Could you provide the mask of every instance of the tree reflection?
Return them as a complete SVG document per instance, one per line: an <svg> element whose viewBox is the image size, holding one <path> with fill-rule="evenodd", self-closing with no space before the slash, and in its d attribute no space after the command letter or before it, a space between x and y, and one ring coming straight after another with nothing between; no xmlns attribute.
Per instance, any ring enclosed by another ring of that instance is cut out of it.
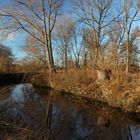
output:
<svg viewBox="0 0 140 140"><path fill-rule="evenodd" d="M16 139L20 138L25 139L63 140L132 140L139 139L139 134L140 130L139 127L139 123L132 119L132 117L128 117L124 114L120 113L116 110L112 110L112 109L104 106L100 106L95 104L87 107L87 105L64 96L60 96L60 94L50 90L46 91L41 90L37 89L34 90L32 86L28 84L23 84L25 85L20 85L9 88L10 89L6 91L11 93L6 103L0 106L0 108L4 108L0 110L0 139L7 139L9 138ZM42 93L44 92L44 94L39 94ZM5 109L6 104L7 106Z"/></svg>

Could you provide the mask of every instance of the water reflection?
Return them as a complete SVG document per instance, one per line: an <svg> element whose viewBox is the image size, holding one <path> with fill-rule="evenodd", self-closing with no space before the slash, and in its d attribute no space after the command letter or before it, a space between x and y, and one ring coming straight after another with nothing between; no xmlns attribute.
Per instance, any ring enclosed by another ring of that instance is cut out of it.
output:
<svg viewBox="0 0 140 140"><path fill-rule="evenodd" d="M8 86L5 91L8 97L0 102L0 139L38 139L49 140L47 139L54 140L140 140L140 127L139 118L135 119L119 112L110 108L100 105L96 104L92 105L87 105L71 98L72 97L65 97L56 92L43 90L39 89L34 89L31 84L20 84L18 85Z"/></svg>

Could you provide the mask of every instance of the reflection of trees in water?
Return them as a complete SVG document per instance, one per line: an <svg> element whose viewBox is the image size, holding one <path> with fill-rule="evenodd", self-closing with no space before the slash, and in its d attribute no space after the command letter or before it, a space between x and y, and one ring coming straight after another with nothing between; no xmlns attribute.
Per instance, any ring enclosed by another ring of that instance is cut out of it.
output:
<svg viewBox="0 0 140 140"><path fill-rule="evenodd" d="M132 140L132 129L134 134L140 130L138 128L136 132L130 126L130 124L134 125L131 121L127 121L126 117L121 114L116 112L113 110L106 107L100 107L95 105L89 107L81 103L77 103L73 100L69 100L49 90L50 94L44 95L42 96L36 95L31 86L22 86L20 92L22 92L22 97L25 100L21 103L17 101L13 106L12 106L0 113L0 134L2 134L0 138L10 136L16 139L20 138L25 139L35 139L66 140L123 140Z"/></svg>
<svg viewBox="0 0 140 140"><path fill-rule="evenodd" d="M34 93L31 87L23 87L21 88L23 95L22 93L22 98L24 98L24 102L21 103L16 101L16 102L15 106L14 106L10 108L10 107L3 111L0 117L1 118L0 125L0 133L4 134L1 136L2 138L7 137L17 138L24 139L32 139L36 138L39 139L43 139L43 137L48 137L49 139L49 131L51 124L52 105L52 104L45 102L47 103L42 102L40 98ZM27 121L32 121L33 123L37 123L38 126L34 127L30 127L33 126L28 124L31 124ZM10 98L8 103L11 102L11 98ZM1 127L3 124L4 128Z"/></svg>
<svg viewBox="0 0 140 140"><path fill-rule="evenodd" d="M61 100L60 103L54 103L53 109L52 124L52 130L53 136L55 136L56 137L52 139L59 139L57 140L68 139L66 140L73 139L79 139L88 140L92 139L97 140L130 140L132 139L131 130L129 127L129 122L128 124L124 122L125 118L123 116L123 119L119 118L122 116L115 116L116 113L108 112L107 111L109 119L106 117L107 115L105 112L105 110L101 108L97 110L96 109L88 110L88 108L81 108L71 102L71 103L66 102L62 104ZM99 125L97 119L102 118L102 124Z"/></svg>
<svg viewBox="0 0 140 140"><path fill-rule="evenodd" d="M7 98L8 97L10 92L12 89L11 90L10 86L4 86L0 87L0 105L2 101L3 103L3 100Z"/></svg>

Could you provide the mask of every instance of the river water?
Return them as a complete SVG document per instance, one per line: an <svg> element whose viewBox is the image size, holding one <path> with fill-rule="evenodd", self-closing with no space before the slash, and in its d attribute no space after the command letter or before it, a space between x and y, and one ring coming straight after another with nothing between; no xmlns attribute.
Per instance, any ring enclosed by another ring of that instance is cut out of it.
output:
<svg viewBox="0 0 140 140"><path fill-rule="evenodd" d="M65 94L59 93L49 90L38 89L34 88L31 84L16 84L18 85L13 85L1 87L0 93L4 93L8 97L1 99L0 104L0 140L49 140L47 139L54 140L140 140L140 115L133 114L129 115L108 107L104 105L97 102L90 104L87 102L82 102L72 96Z"/></svg>

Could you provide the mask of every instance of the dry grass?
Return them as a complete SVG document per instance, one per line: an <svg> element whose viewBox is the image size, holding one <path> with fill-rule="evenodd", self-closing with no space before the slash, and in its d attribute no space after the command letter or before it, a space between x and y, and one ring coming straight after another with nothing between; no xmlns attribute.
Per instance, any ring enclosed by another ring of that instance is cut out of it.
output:
<svg viewBox="0 0 140 140"><path fill-rule="evenodd" d="M71 70L63 71L58 71L57 74L51 74L51 75L47 73L44 73L37 75L32 79L33 83L36 82L41 83L42 85L46 84L50 87L52 87L58 90L62 90L66 89L69 90L73 90L79 88L79 90L82 89L82 90L86 88L91 82L96 81L94 80L98 77L97 76L95 71L92 71L88 69L69 69Z"/></svg>
<svg viewBox="0 0 140 140"><path fill-rule="evenodd" d="M34 77L33 82L40 83L44 85L46 85L45 84L54 89L60 91L64 91L73 93L82 96L84 96L98 100L106 102L111 106L117 107L121 108L126 111L136 111L140 112L140 72L131 73L129 77L129 78L125 76L125 74L123 71L119 72L118 78L114 72L112 73L112 77L110 80L106 80L102 81L97 79L97 74L95 70L91 69L69 69L71 70L63 71L58 71L57 74L50 75L46 73L43 73Z"/></svg>
<svg viewBox="0 0 140 140"><path fill-rule="evenodd" d="M139 112L140 110L140 106L139 108L140 102L140 72L135 73L131 73L129 77L126 77L124 72L120 72L119 74L119 78L116 78L114 75L114 78L109 81L98 81L98 83L100 86L100 88L102 91L104 99L109 105L121 108L126 111L130 111Z"/></svg>
<svg viewBox="0 0 140 140"><path fill-rule="evenodd" d="M9 93L8 90L9 92L9 86L3 86L5 87L0 87L0 103L5 99L8 97Z"/></svg>

